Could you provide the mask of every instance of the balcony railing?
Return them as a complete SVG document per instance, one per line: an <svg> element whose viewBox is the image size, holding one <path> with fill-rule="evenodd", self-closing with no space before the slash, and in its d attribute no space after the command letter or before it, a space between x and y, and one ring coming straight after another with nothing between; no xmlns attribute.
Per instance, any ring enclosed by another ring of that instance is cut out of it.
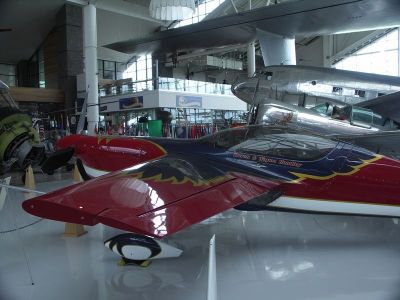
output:
<svg viewBox="0 0 400 300"><path fill-rule="evenodd" d="M228 95L232 95L231 89L231 85L225 84L207 82L191 80L159 77L158 80L152 79L137 81L131 81L130 79L116 80L113 84L109 84L99 87L99 93L100 97L134 93L156 89L157 85L159 90L177 91L184 92L190 92L208 94Z"/></svg>

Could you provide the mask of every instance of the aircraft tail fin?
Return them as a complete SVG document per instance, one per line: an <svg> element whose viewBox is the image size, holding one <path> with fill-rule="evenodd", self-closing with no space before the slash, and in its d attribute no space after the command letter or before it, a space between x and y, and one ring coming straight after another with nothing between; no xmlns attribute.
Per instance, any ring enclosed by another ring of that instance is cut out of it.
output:
<svg viewBox="0 0 400 300"><path fill-rule="evenodd" d="M258 29L257 30L257 37L259 41L261 48L262 53L265 66L276 65L296 65L295 38L289 38L279 35Z"/></svg>

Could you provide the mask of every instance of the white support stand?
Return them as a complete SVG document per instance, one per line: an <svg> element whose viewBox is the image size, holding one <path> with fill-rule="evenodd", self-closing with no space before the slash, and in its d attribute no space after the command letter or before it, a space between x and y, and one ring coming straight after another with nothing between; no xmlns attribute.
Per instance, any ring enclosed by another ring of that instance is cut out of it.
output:
<svg viewBox="0 0 400 300"><path fill-rule="evenodd" d="M217 292L216 271L216 265L215 244L215 236L214 234L210 241L209 246L209 256L208 277L208 285L207 296L207 300L217 300Z"/></svg>
<svg viewBox="0 0 400 300"><path fill-rule="evenodd" d="M247 48L247 68L248 76L249 78L253 77L254 74L256 70L255 55L255 46L254 42L253 42L249 44Z"/></svg>
<svg viewBox="0 0 400 300"><path fill-rule="evenodd" d="M7 194L7 189L5 187L1 187L0 192L0 212L3 208L5 203L5 201ZM3 179L2 178L1 182L6 185L9 185L10 183L11 177L7 177Z"/></svg>

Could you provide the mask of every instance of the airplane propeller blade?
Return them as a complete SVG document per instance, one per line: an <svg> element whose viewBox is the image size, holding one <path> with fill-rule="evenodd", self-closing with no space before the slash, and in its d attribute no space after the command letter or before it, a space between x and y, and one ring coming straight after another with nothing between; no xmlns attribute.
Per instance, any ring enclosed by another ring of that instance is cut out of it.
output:
<svg viewBox="0 0 400 300"><path fill-rule="evenodd" d="M71 147L69 147L64 149L58 150L53 153L45 160L41 166L41 168L43 172L48 174L53 172L57 169L67 164L67 163L72 157L74 153L74 149Z"/></svg>

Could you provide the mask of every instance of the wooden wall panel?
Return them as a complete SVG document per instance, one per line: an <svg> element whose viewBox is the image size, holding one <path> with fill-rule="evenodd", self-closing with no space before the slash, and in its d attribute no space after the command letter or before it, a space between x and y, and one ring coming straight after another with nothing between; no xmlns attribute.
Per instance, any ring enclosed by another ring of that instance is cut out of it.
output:
<svg viewBox="0 0 400 300"><path fill-rule="evenodd" d="M57 103L64 103L64 91L59 89L41 88L14 87L10 87L10 93L14 100L18 102L36 102Z"/></svg>

